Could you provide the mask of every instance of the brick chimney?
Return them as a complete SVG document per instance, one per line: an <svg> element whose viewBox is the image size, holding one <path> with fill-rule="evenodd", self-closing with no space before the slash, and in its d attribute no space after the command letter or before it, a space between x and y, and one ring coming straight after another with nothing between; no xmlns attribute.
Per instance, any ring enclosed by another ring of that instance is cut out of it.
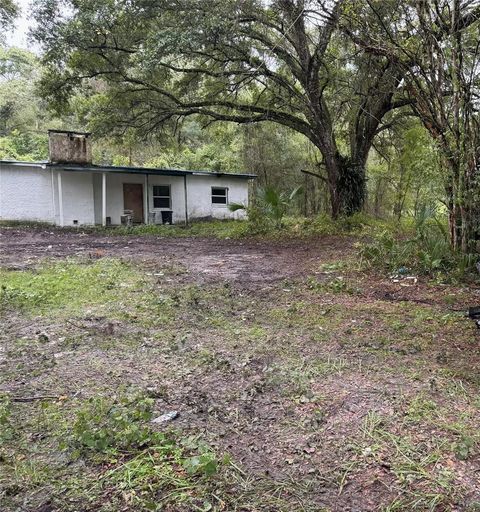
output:
<svg viewBox="0 0 480 512"><path fill-rule="evenodd" d="M92 163L91 146L89 138L90 133L86 133L70 131L54 130L49 130L49 160L51 163L74 164L86 165Z"/></svg>

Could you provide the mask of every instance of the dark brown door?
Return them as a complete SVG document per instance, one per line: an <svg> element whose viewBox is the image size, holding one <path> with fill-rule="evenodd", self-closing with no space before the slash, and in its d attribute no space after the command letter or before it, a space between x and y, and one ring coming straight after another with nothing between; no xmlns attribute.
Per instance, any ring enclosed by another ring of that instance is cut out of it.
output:
<svg viewBox="0 0 480 512"><path fill-rule="evenodd" d="M143 184L123 183L124 209L127 210L131 210L133 213L133 217L132 219L134 223L144 223L143 192Z"/></svg>

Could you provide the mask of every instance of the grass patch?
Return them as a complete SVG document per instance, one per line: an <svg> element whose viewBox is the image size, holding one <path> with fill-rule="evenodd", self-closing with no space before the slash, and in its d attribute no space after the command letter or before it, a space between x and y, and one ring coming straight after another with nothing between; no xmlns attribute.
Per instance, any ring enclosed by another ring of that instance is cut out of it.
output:
<svg viewBox="0 0 480 512"><path fill-rule="evenodd" d="M231 466L228 455L220 456L197 436L182 436L169 429L161 432L153 428L151 423L154 401L140 391L122 390L110 397L96 396L77 407L72 403L50 402L41 407L36 422L28 426L42 430L42 437L24 438L22 428L15 429L15 438L9 436L11 456L3 452L0 464L0 499L3 485L7 484L4 504L13 507L20 492L31 495L33 501L44 490L48 492L52 505L57 511L78 510L77 506L89 500L91 510L117 510L126 507L130 510L162 510L181 505L186 510L212 510L212 491L224 482L223 473ZM44 454L53 449L60 450L66 455L55 463L45 461ZM109 495L108 506L104 501L105 495ZM64 413L67 406L69 413Z"/></svg>
<svg viewBox="0 0 480 512"><path fill-rule="evenodd" d="M165 225L159 224L151 225L117 226L104 227L100 226L84 226L59 228L46 223L23 221L0 221L0 227L47 229L58 229L64 231L92 233L103 233L112 236L148 236L181 238L188 237L199 237L223 239L235 239L249 237L272 239L297 238L308 238L320 236L355 234L361 236L370 236L383 230L391 230L397 232L399 228L398 223L375 218L362 213L348 217L332 220L329 216L324 214L314 217L288 216L284 217L280 226L270 222L251 220L193 220L187 225L183 224Z"/></svg>
<svg viewBox="0 0 480 512"><path fill-rule="evenodd" d="M364 461L368 463L374 460L389 468L395 478L394 487L398 496L380 510L387 512L412 510L425 511L448 510L456 498L458 490L454 483L454 472L448 464L449 444L445 439L439 438L426 440L415 438L412 434L402 435L390 430L386 419L374 412L369 412L365 419L363 427L363 434L368 443L360 448Z"/></svg>
<svg viewBox="0 0 480 512"><path fill-rule="evenodd" d="M431 304L384 299L383 283L366 281L345 258L343 247L336 241L325 262L313 251L309 275L291 276L273 283L227 281L221 272L214 280L184 269L177 259L143 265L110 259L75 259L46 264L33 271L1 271L3 310L7 326L0 344L0 383L11 392L0 404L0 493L1 511L38 510L51 500L51 508L64 512L83 510L103 512L161 510L175 511L270 510L319 512L356 506L360 510L444 511L461 504L467 511L475 483L470 477L478 470L478 357L473 324L448 310L458 301L459 289L452 287L448 304L434 296ZM181 416L167 425L150 424L152 416L177 409ZM429 301L437 287L428 288L419 280L414 297ZM46 394L59 399L18 403L13 398ZM399 288L401 297L409 298L409 289ZM462 302L473 295L463 288ZM224 453L243 463L240 469ZM216 244L219 257L227 244ZM295 248L284 265L295 261Z"/></svg>
<svg viewBox="0 0 480 512"><path fill-rule="evenodd" d="M248 235L248 223L244 221L234 220L212 220L210 221L202 221L192 222L187 225L178 224L170 225L150 225L128 226L118 226L107 228L92 228L87 231L104 232L110 235L114 235L172 237L178 238L187 237L200 237L224 239L233 238L240 238Z"/></svg>
<svg viewBox="0 0 480 512"><path fill-rule="evenodd" d="M74 260L68 260L64 262L48 264L37 270L20 271L0 270L0 306L1 310L13 309L19 309L36 314L44 314L59 310L72 314L80 309L91 306L112 304L117 309L121 303L122 297L135 290L143 287L145 280L141 273L128 264L120 260L108 259L81 262Z"/></svg>

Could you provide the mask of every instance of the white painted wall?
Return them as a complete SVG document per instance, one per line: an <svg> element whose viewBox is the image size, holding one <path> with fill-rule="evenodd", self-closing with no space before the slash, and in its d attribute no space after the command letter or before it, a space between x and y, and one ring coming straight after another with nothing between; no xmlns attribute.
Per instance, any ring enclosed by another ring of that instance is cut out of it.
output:
<svg viewBox="0 0 480 512"><path fill-rule="evenodd" d="M141 183L144 187L144 202L146 206L148 196L148 212L144 211L146 220L149 212L158 212L158 222L161 218L160 213L162 209L153 209L153 185L170 185L171 191L171 208L173 212L173 223L185 222L185 201L184 178L180 176L166 176L134 174L119 174L107 173L107 216L111 217L112 225L120 225L120 218L124 211L123 196L123 183ZM187 179L188 213L190 219L211 217L221 219L245 217L245 211L231 212L226 205L212 205L211 194L212 187L228 187L228 202L248 204L248 181L244 179L199 175L188 175ZM101 174L93 174L93 181L95 204L95 212L94 216L96 224L101 224L101 185Z"/></svg>
<svg viewBox="0 0 480 512"><path fill-rule="evenodd" d="M124 211L123 188L123 183L137 183L143 185L144 191L143 195L145 208L144 216L146 221L148 219L147 202L148 196L149 211L162 211L153 209L152 189L153 185L171 185L171 198L174 222L184 222L185 218L185 206L184 199L183 178L174 176L147 176L143 174L121 174L107 173L106 179L107 187L107 202L106 215L111 218L112 225L119 225ZM102 176L100 172L93 175L93 183L95 203L94 216L96 224L101 224L102 206ZM147 180L148 182L148 193L147 190Z"/></svg>
<svg viewBox="0 0 480 512"><path fill-rule="evenodd" d="M171 191L171 209L173 212L173 223L185 222L185 200L184 177L180 176L163 176L149 175L148 178L149 191L148 189L149 205L149 212L160 212L163 210L168 210L168 208L161 208L157 209L153 208L153 185L170 185ZM157 222L161 222L161 214L156 216L157 218Z"/></svg>
<svg viewBox="0 0 480 512"><path fill-rule="evenodd" d="M94 202L93 173L89 172L74 172L54 170L55 175L61 172L62 176L62 188L64 220L64 226L70 226L74 225L73 221L77 220L79 225L92 225L95 223ZM58 192L57 179L54 179L55 187L56 203L58 203ZM58 214L57 215L57 223L59 223ZM58 205L55 210L58 212Z"/></svg>
<svg viewBox="0 0 480 512"><path fill-rule="evenodd" d="M212 187L228 187L228 203L240 203L248 206L248 180L240 178L232 178L225 176L218 177L216 176L194 175L187 177L189 215L191 219L210 217L218 219L241 218L245 218L245 210L240 210L236 212L231 212L226 205L212 204L211 193Z"/></svg>
<svg viewBox="0 0 480 512"><path fill-rule="evenodd" d="M54 211L52 193L52 181L50 169L42 169L41 165L35 166L21 166L17 165L13 166L4 163L0 163L0 219L5 220L17 220L50 222L54 222Z"/></svg>
<svg viewBox="0 0 480 512"><path fill-rule="evenodd" d="M102 173L66 171L43 169L40 163L37 167L0 164L0 218L6 220L32 220L50 222L60 224L60 205L58 193L58 172L62 177L63 219L65 226L72 226L75 219L79 225L102 224ZM123 196L123 183L141 183L144 188L145 220L148 220L148 212L162 212L153 208L153 185L171 185L171 203L174 223L185 222L185 199L184 178L180 176L165 176L134 174L107 173L107 214L114 225L120 224L120 218L124 211ZM212 187L228 187L228 202L248 204L248 180L225 176L187 175L188 219L213 218L221 219L246 217L244 211L230 212L226 205L212 204ZM162 218L158 214L158 222Z"/></svg>

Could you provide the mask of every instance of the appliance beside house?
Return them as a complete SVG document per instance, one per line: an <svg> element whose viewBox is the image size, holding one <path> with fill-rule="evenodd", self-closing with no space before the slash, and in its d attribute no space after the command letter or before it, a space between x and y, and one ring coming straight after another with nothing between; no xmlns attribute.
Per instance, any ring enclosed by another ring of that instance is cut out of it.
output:
<svg viewBox="0 0 480 512"><path fill-rule="evenodd" d="M242 203L248 206L250 182L257 177L252 174L239 174L203 171L94 165L91 160L90 134L77 132L52 130L49 134L49 162L0 161L0 219L7 220L48 222L61 226L84 225L110 225L152 223L187 223L193 219L213 218L217 219L242 218L246 214L242 211L230 212L228 203Z"/></svg>

